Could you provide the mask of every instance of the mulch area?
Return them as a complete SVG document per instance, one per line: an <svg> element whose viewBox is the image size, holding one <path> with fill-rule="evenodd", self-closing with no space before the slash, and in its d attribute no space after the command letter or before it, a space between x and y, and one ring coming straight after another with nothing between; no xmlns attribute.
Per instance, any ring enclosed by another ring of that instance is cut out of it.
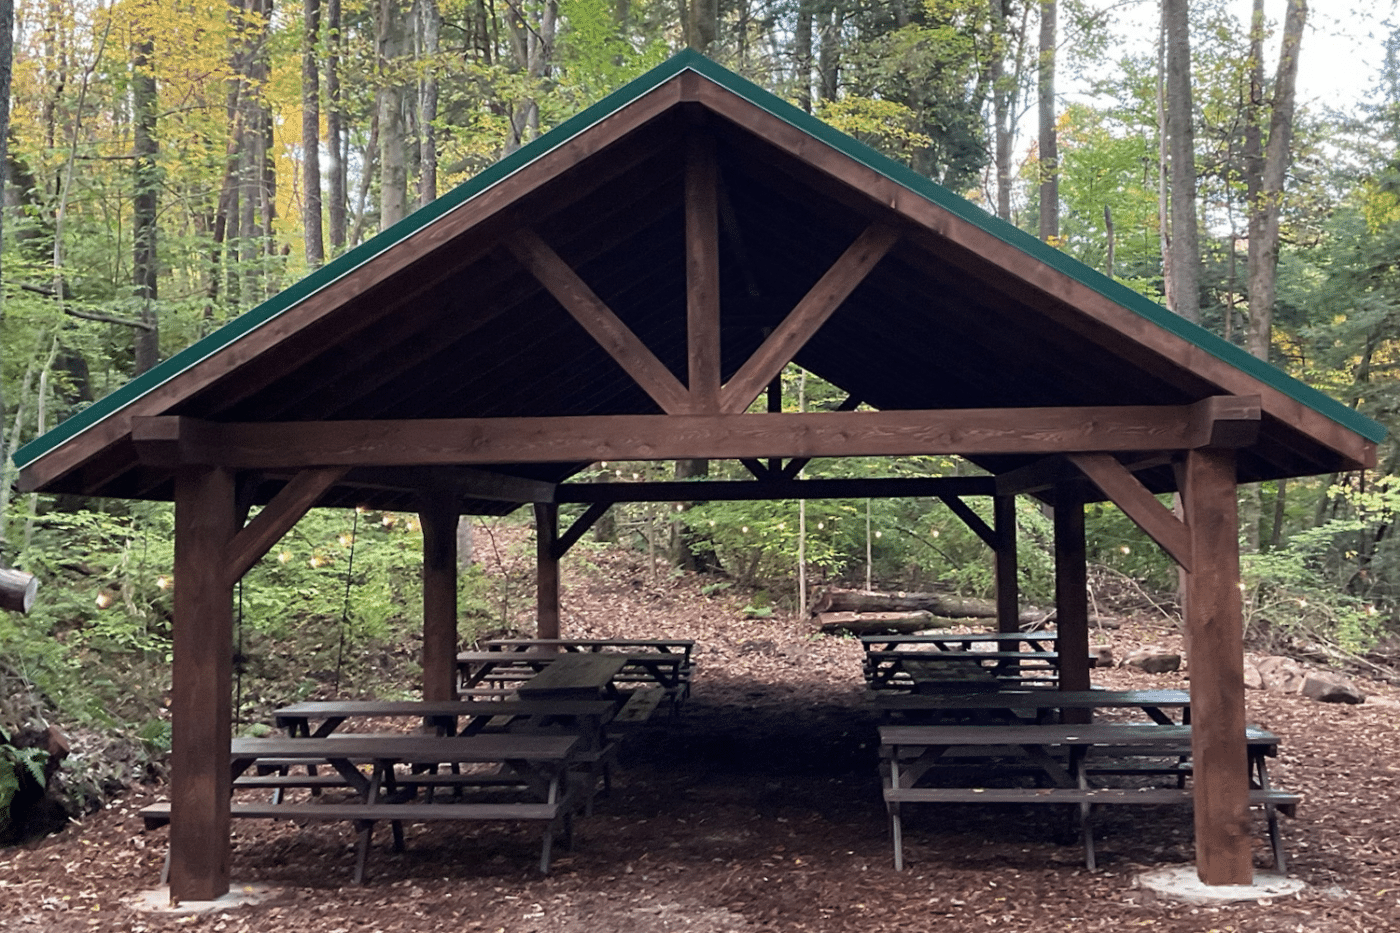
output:
<svg viewBox="0 0 1400 933"><path fill-rule="evenodd" d="M236 823L232 877L276 889L264 903L195 917L135 912L126 901L157 883L167 831L144 832L135 812L163 789L141 786L55 837L0 853L0 928L8 930L299 930L340 933L440 928L497 933L637 933L766 929L826 931L1100 930L1369 932L1400 929L1400 694L1368 683L1378 701L1347 708L1251 690L1249 719L1282 735L1284 742L1271 773L1277 785L1305 793L1299 819L1283 823L1293 875L1309 883L1303 895L1267 904L1206 908L1152 902L1132 881L1143 870L1193 861L1191 818L1186 808L1112 808L1097 821L1101 870L1089 874L1054 808L953 806L916 809L906 821L906 872L894 872L876 765L875 715L862 705L859 644L853 639L813 636L810 625L791 620L742 621L734 595L702 596L694 578L651 575L634 555L594 555L587 579L573 579L565 595L567 631L578 637L682 637L698 641L694 695L675 722L659 719L629 737L612 795L577 824L575 848L559 853L550 877L537 875L538 827L450 824L407 827L407 851L393 855L380 828L363 888L350 886L354 833L342 824ZM1175 627L1160 617L1129 620L1101 633L1120 657L1139 643L1180 644ZM1115 668L1096 673L1096 681L1112 687L1183 687L1188 673L1155 675ZM1257 868L1270 867L1261 820L1254 835Z"/></svg>

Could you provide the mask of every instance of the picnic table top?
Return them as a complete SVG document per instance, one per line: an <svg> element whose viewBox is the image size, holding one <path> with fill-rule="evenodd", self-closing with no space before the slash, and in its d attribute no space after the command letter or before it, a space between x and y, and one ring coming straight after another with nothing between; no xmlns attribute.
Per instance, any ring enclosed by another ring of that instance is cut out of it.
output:
<svg viewBox="0 0 1400 933"><path fill-rule="evenodd" d="M486 665L553 664L561 659L597 656L610 660L621 659L624 664L658 664L679 665L686 660L684 655L673 652L651 651L619 652L579 652L544 650L513 650L460 651L455 658L458 666Z"/></svg>
<svg viewBox="0 0 1400 933"><path fill-rule="evenodd" d="M1174 689L1061 691L1052 688L970 693L908 694L878 693L873 695L873 701L878 707L888 710L1007 709L1090 709L1104 707L1185 707L1191 705L1189 692Z"/></svg>
<svg viewBox="0 0 1400 933"><path fill-rule="evenodd" d="M517 692L524 698L554 694L600 693L611 686L613 679L628 664L628 655L609 653L570 653L563 656L517 688Z"/></svg>
<svg viewBox="0 0 1400 933"><path fill-rule="evenodd" d="M663 653L676 648L688 651L695 646L694 640L682 639L579 639L557 638L546 639L526 638L499 638L482 642L481 645L488 650L508 648L516 650L527 649L534 647L560 647L566 650L585 648L622 648L637 647L657 650Z"/></svg>
<svg viewBox="0 0 1400 933"><path fill-rule="evenodd" d="M882 644L938 644L946 642L986 643L1054 641L1058 637L1058 632L1022 632L1014 633L992 632L970 633L864 634L859 636L863 645Z"/></svg>
<svg viewBox="0 0 1400 933"><path fill-rule="evenodd" d="M1061 654L1055 651L1004 651L1000 650L980 651L938 651L872 650L867 652L867 659L875 661L895 661L903 663L934 663L938 664L990 660L1036 660L1059 661Z"/></svg>
<svg viewBox="0 0 1400 933"><path fill-rule="evenodd" d="M230 756L234 760L266 758L345 759L390 760L407 763L530 761L555 761L568 759L581 739L571 735L498 733L459 737L387 734L383 735L336 735L320 738L236 738L231 741Z"/></svg>
<svg viewBox="0 0 1400 933"><path fill-rule="evenodd" d="M353 700L307 701L292 704L272 711L276 720L370 716L474 717L479 716L608 716L615 708L614 702L603 700L541 700L503 699L499 700L460 700L432 701L410 700Z"/></svg>
<svg viewBox="0 0 1400 933"><path fill-rule="evenodd" d="M1101 723L1080 725L913 725L880 726L879 733L882 745L924 746L1107 745L1181 745L1191 743L1191 725L1178 725ZM1246 726L1246 740L1249 745L1277 747L1280 740L1275 734L1256 726Z"/></svg>

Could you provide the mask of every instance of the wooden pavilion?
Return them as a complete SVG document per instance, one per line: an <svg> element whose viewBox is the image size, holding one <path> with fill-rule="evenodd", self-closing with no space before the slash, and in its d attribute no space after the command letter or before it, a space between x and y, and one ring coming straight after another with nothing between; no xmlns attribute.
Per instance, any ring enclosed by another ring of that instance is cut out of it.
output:
<svg viewBox="0 0 1400 933"><path fill-rule="evenodd" d="M1054 506L1060 643L1066 660L1087 656L1084 503L1112 499L1182 567L1191 658L1198 872L1207 884L1250 882L1236 483L1364 469L1374 463L1381 427L691 52L685 52L19 450L22 489L176 503L171 896L207 900L228 890L231 595L236 582L311 506L357 506L418 511L424 535L424 696L451 697L456 645L455 528L459 514L503 514L530 502L539 521L539 632L558 632L557 559L613 501L937 495L995 549L1002 626L1016 625L1014 496L1032 493ZM813 457L961 454L983 475L940 479L800 480L801 467ZM753 481L626 484L566 482L596 460L741 459ZM839 411L782 413L778 374L792 360L849 393ZM1066 662L1063 687L1087 689L1088 668ZM993 497L990 526L966 507L965 496ZM561 533L558 507L587 502L583 516ZM1154 496L1179 491L1180 517Z"/></svg>

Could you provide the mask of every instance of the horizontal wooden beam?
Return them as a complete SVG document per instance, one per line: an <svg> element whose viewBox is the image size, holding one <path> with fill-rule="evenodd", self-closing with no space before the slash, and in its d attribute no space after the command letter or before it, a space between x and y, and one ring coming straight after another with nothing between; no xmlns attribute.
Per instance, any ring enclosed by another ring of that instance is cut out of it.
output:
<svg viewBox="0 0 1400 933"><path fill-rule="evenodd" d="M614 483L568 483L557 486L557 500L561 503L672 502L701 501L768 501L810 499L933 497L994 494L995 478L988 476L964 477L912 477L771 481L713 481Z"/></svg>
<svg viewBox="0 0 1400 933"><path fill-rule="evenodd" d="M370 467L351 470L341 482L340 486L391 491L414 492L434 491L466 499L519 503L553 502L555 483L469 467L438 466L434 467Z"/></svg>
<svg viewBox="0 0 1400 933"><path fill-rule="evenodd" d="M172 467L188 464L219 465L243 469L300 468L310 466L416 466L704 458L727 459L780 457L1032 454L1193 449L1209 445L1216 434L1215 410L1195 405L844 412L714 415L625 415L564 417L249 423L213 423L176 415L133 420L132 438L143 463Z"/></svg>

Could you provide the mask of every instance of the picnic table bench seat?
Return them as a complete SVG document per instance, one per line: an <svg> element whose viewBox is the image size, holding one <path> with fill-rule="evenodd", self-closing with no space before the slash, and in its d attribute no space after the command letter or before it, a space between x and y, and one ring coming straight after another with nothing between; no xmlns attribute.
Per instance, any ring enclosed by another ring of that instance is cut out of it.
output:
<svg viewBox="0 0 1400 933"><path fill-rule="evenodd" d="M565 845L569 845L572 832L572 806L566 801L548 803L537 802L483 803L433 803L417 804L395 803L312 803L230 802L231 818L254 818L314 821L347 821L356 823L359 833L354 878L355 885L363 883L372 829L376 821L391 821L394 825L394 851L402 851L403 841L400 824L404 822L459 821L516 821L544 823L539 866L542 873L548 874L555 833L562 831ZM170 820L170 803L162 802L146 806L139 811L147 831L168 824ZM168 884L169 852L160 882Z"/></svg>

